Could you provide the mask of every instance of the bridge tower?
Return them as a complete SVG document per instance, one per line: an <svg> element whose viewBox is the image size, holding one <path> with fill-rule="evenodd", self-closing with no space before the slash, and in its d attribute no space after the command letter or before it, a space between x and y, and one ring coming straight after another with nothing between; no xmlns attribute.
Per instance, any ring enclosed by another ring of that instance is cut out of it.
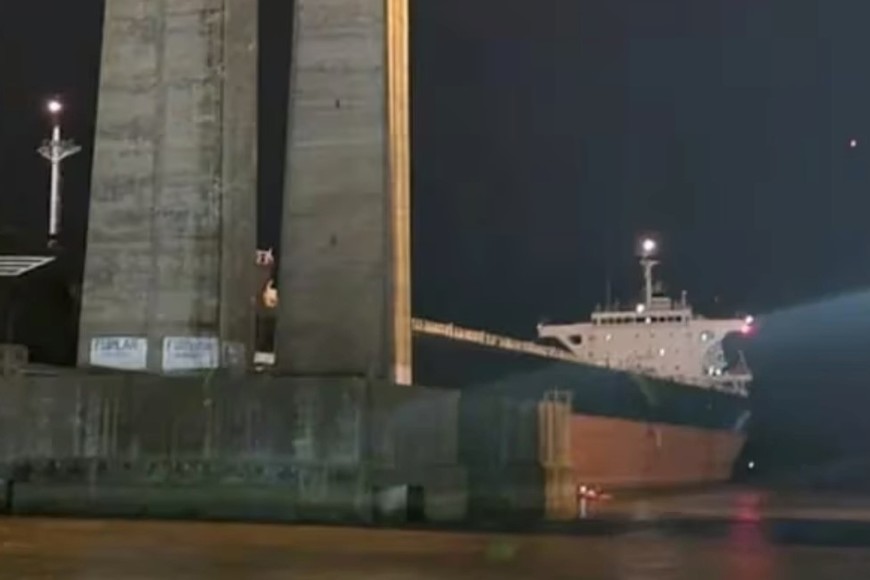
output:
<svg viewBox="0 0 870 580"><path fill-rule="evenodd" d="M80 328L79 364L100 363L155 372L247 364L253 340L256 211L257 0L106 0L102 68Z"/></svg>
<svg viewBox="0 0 870 580"><path fill-rule="evenodd" d="M294 37L282 242L279 281L281 296L277 329L277 365L284 370L303 375L360 375L403 383L411 382L409 34L408 0L295 0Z"/></svg>

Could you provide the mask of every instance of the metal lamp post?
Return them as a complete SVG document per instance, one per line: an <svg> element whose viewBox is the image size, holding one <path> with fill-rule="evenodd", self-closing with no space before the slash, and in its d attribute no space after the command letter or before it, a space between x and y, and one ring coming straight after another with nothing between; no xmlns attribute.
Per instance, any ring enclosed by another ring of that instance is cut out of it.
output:
<svg viewBox="0 0 870 580"><path fill-rule="evenodd" d="M63 111L63 105L59 100L53 99L47 103L47 109L52 118L53 125L51 138L45 141L38 150L39 154L51 163L51 175L49 221L49 240L51 244L56 242L60 232L61 202L61 165L63 161L81 151L80 147L71 140L62 140L61 115Z"/></svg>

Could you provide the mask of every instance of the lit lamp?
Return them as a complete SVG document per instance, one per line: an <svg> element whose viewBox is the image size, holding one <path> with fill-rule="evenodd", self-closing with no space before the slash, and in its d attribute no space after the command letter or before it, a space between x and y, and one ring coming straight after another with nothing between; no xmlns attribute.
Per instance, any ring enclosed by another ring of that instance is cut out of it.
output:
<svg viewBox="0 0 870 580"><path fill-rule="evenodd" d="M49 220L49 235L50 243L56 242L60 229L61 203L61 165L64 160L82 150L71 140L63 140L61 128L61 114L64 108L63 103L55 98L46 103L46 108L52 119L52 129L51 138L46 140L38 150L39 154L51 163L51 174Z"/></svg>
<svg viewBox="0 0 870 580"><path fill-rule="evenodd" d="M653 287L653 268L659 263L653 257L658 249L658 244L654 238L646 237L640 241L640 254L641 258L640 262L644 273L644 300L643 304L645 309L649 309L652 305ZM639 308L637 312L643 312Z"/></svg>

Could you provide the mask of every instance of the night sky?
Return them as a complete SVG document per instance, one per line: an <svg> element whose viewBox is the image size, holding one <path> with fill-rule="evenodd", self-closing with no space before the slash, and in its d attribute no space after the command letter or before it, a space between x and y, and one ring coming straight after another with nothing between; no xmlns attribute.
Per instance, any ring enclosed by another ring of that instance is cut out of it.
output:
<svg viewBox="0 0 870 580"><path fill-rule="evenodd" d="M751 362L759 378L757 447L775 459L789 454L776 445L802 435L800 460L866 452L870 446L870 428L857 409L870 410L870 307L870 298L859 292L870 284L870 76L868 65L870 4L862 0L413 0L415 314L530 338L539 319L579 319L603 300L608 273L616 295L630 300L640 283L632 251L638 232L657 232L662 238L665 264L661 272L675 295L684 288L700 311L728 314L740 309L766 315ZM68 104L67 129L87 150L66 165L65 245L81 249L86 219L102 14L101 0L31 0L0 3L0 228L44 232L48 172L34 151L49 128L42 109L44 97L59 93ZM277 246L278 226L272 219L281 190L287 61L290 0L263 0L262 243Z"/></svg>

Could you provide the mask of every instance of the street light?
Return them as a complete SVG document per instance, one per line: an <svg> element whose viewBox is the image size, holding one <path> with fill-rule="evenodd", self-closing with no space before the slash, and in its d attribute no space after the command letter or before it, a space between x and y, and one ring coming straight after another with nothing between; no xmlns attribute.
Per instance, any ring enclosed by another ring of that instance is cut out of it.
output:
<svg viewBox="0 0 870 580"><path fill-rule="evenodd" d="M71 140L62 140L61 115L63 111L63 103L57 99L50 99L46 105L47 111L51 114L53 127L50 139L44 141L42 145L37 152L51 163L51 175L49 221L49 243L54 245L60 232L61 200L61 165L64 160L82 150Z"/></svg>
<svg viewBox="0 0 870 580"><path fill-rule="evenodd" d="M655 240L651 238L644 238L641 244L641 248L644 255L648 256L654 253L657 248L657 244Z"/></svg>

